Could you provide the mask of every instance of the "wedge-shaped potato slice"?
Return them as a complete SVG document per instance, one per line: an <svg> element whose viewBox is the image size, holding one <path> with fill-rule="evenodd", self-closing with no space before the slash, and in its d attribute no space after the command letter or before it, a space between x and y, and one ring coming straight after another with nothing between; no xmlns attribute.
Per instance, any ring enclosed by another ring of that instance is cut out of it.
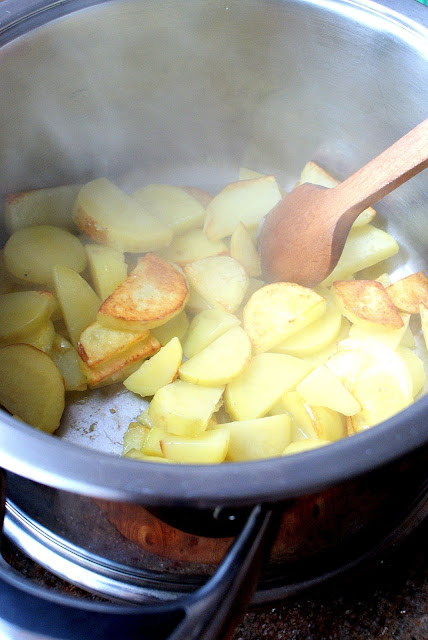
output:
<svg viewBox="0 0 428 640"><path fill-rule="evenodd" d="M342 311L344 316L353 323L361 325L365 327L373 325L381 325L386 328L397 329L404 327L403 319L383 286L378 282L374 280L354 280L352 281L335 281L333 286L339 301L342 306Z"/></svg>
<svg viewBox="0 0 428 640"><path fill-rule="evenodd" d="M428 349L428 306L422 305L421 303L420 308L421 325L424 338L427 349Z"/></svg>
<svg viewBox="0 0 428 640"><path fill-rule="evenodd" d="M8 293L14 291L16 287L16 279L10 273L7 269L4 262L4 258L3 251L0 251L0 294Z"/></svg>
<svg viewBox="0 0 428 640"><path fill-rule="evenodd" d="M428 278L422 270L399 280L387 287L386 291L391 298L396 307L400 310L407 313L414 314L419 313L420 303L428 307Z"/></svg>
<svg viewBox="0 0 428 640"><path fill-rule="evenodd" d="M194 288L190 286L188 299L186 303L186 310L191 314L196 314L202 311L207 310L212 308L210 304L203 298L201 294L197 292Z"/></svg>
<svg viewBox="0 0 428 640"><path fill-rule="evenodd" d="M341 182L335 179L327 172L313 161L309 161L305 166L302 171L299 182L301 184L310 183L330 188L338 185ZM353 226L356 227L362 226L370 222L376 216L376 211L371 207L369 207L360 214L355 221Z"/></svg>
<svg viewBox="0 0 428 640"><path fill-rule="evenodd" d="M249 180L259 178L266 177L267 174L262 173L245 167L241 167L239 170L239 180Z"/></svg>
<svg viewBox="0 0 428 640"><path fill-rule="evenodd" d="M238 261L229 256L214 256L199 260L185 266L184 271L188 279L190 284L204 299L208 303L209 307L219 308L227 312L233 313L238 308L242 301L248 286L248 277L244 269Z"/></svg>
<svg viewBox="0 0 428 640"><path fill-rule="evenodd" d="M340 439L346 435L346 422L344 417L336 411L326 407L309 405L297 391L291 391L284 394L281 398L281 403L282 407L290 416L292 420L292 437L293 441L309 439L319 439L331 442Z"/></svg>
<svg viewBox="0 0 428 640"><path fill-rule="evenodd" d="M340 330L338 335L333 342L332 342L323 349L312 354L304 356L304 359L313 365L313 367L318 366L325 363L336 353L338 345L342 341L348 338L349 335L350 325L349 321L342 317L342 322Z"/></svg>
<svg viewBox="0 0 428 640"><path fill-rule="evenodd" d="M322 283L325 286L330 286L335 280L345 280L350 278L354 274L362 270L370 267L391 257L397 253L399 249L398 244L392 236L384 231L375 227L370 224L363 225L365 226L352 228L346 241L344 249L338 263L333 271Z"/></svg>
<svg viewBox="0 0 428 640"><path fill-rule="evenodd" d="M183 351L186 357L190 359L209 345L215 340L232 328L240 325L240 320L234 315L218 309L209 309L199 313L192 319L185 339L183 343Z"/></svg>
<svg viewBox="0 0 428 640"><path fill-rule="evenodd" d="M0 347L0 403L5 409L30 425L48 433L53 433L59 425L64 408L64 385L62 376L50 357L45 353L29 345L21 344Z"/></svg>
<svg viewBox="0 0 428 640"><path fill-rule="evenodd" d="M163 324L178 314L185 306L189 292L185 277L169 263L154 254L146 254L139 262L124 282L104 301L99 310L97 318L104 326L114 329L122 330L143 331Z"/></svg>
<svg viewBox="0 0 428 640"><path fill-rule="evenodd" d="M15 232L6 243L4 250L4 259L7 269L15 276L26 282L45 285L53 283L53 268L58 265L69 267L78 272L83 271L87 262L84 248L79 239L66 230L46 225L26 227Z"/></svg>
<svg viewBox="0 0 428 640"><path fill-rule="evenodd" d="M301 453L324 446L330 444L330 441L316 438L310 439L304 439L290 443L284 450L283 455L291 455Z"/></svg>
<svg viewBox="0 0 428 640"><path fill-rule="evenodd" d="M134 449L138 451L142 451L143 446L147 436L150 430L147 426L142 425L137 422L131 422L129 425L127 430L124 435L122 455L126 455L130 451Z"/></svg>
<svg viewBox="0 0 428 640"><path fill-rule="evenodd" d="M223 392L225 387L204 387L192 384L182 380L176 380L170 384L158 390L154 396L149 406L148 413L149 420L153 426L157 426L177 435L190 436L196 436L205 430L212 415L218 408Z"/></svg>
<svg viewBox="0 0 428 640"><path fill-rule="evenodd" d="M76 350L69 341L57 334L54 337L52 348L49 354L63 377L66 391L84 391L87 387L86 377L83 371L83 364Z"/></svg>
<svg viewBox="0 0 428 640"><path fill-rule="evenodd" d="M145 462L156 463L164 463L173 464L173 461L161 456L148 456L141 452L135 449L131 449L123 456L125 457Z"/></svg>
<svg viewBox="0 0 428 640"><path fill-rule="evenodd" d="M262 417L266 415L285 391L293 389L310 372L312 364L285 354L264 353L254 356L251 362L241 375L234 379L227 385L225 393L225 408L230 417L236 420L247 420Z"/></svg>
<svg viewBox="0 0 428 640"><path fill-rule="evenodd" d="M218 428L218 429L205 432L194 438L169 434L162 439L160 443L162 452L166 458L178 463L193 464L216 464L224 461L228 447L230 434L228 428Z"/></svg>
<svg viewBox="0 0 428 640"><path fill-rule="evenodd" d="M25 344L28 344L36 348L49 354L53 346L55 335L55 328L52 320L48 320L39 327L19 341Z"/></svg>
<svg viewBox="0 0 428 640"><path fill-rule="evenodd" d="M139 332L135 331L123 331L107 328L98 321L95 321L83 330L78 342L77 349L80 356L85 363L91 367L97 366L102 363L107 362L110 358L117 357L125 351L145 339L150 334L148 330Z"/></svg>
<svg viewBox="0 0 428 640"><path fill-rule="evenodd" d="M181 266L207 257L221 255L228 255L228 246L221 240L210 241L202 229L191 229L181 235L175 236L169 246L157 253L168 260Z"/></svg>
<svg viewBox="0 0 428 640"><path fill-rule="evenodd" d="M189 194L196 199L202 204L205 209L213 198L211 194L206 191L194 186L182 186L181 188Z"/></svg>
<svg viewBox="0 0 428 640"><path fill-rule="evenodd" d="M413 335L409 327L410 314L400 313L403 322L403 326L399 328L392 328L379 324L365 323L353 324L349 330L349 338L361 341L373 340L384 344L392 349L396 349L400 343L401 344L406 335L408 341ZM406 331L410 331L410 335L408 335Z"/></svg>
<svg viewBox="0 0 428 640"><path fill-rule="evenodd" d="M257 226L261 220L281 199L281 194L276 180L272 175L249 180L242 180L228 184L221 192L214 197L207 207L204 228L205 233L210 240L218 240L231 235L238 222L242 221L248 228Z"/></svg>
<svg viewBox="0 0 428 640"><path fill-rule="evenodd" d="M189 382L205 386L217 386L226 384L238 376L248 365L251 359L251 344L246 332L238 326L230 329L198 353L181 365L179 371L180 378Z"/></svg>
<svg viewBox="0 0 428 640"><path fill-rule="evenodd" d="M325 349L338 338L342 324L342 315L340 307L329 296L326 297L327 304L326 311L320 318L275 346L273 350L279 353L286 353L299 357L303 357L310 356Z"/></svg>
<svg viewBox="0 0 428 640"><path fill-rule="evenodd" d="M163 347L171 340L176 337L182 342L187 333L189 326L189 320L185 310L182 311L164 324L152 329L151 332Z"/></svg>
<svg viewBox="0 0 428 640"><path fill-rule="evenodd" d="M246 305L243 312L243 325L250 338L255 353L265 352L271 349L293 334L317 320L326 312L326 300L321 296L311 289L293 283L277 282L265 286L255 292Z"/></svg>
<svg viewBox="0 0 428 640"><path fill-rule="evenodd" d="M252 420L232 422L217 426L215 430L227 428L230 433L230 439L226 459L230 461L244 461L277 457L282 455L284 449L291 441L291 421L289 415L283 414L282 415L270 416L260 418Z"/></svg>
<svg viewBox="0 0 428 640"><path fill-rule="evenodd" d="M99 306L101 302L99 298L90 286L77 272L70 268L58 265L53 269L56 296L58 300L64 319L71 342L77 348L78 342L83 330L95 320Z"/></svg>
<svg viewBox="0 0 428 640"><path fill-rule="evenodd" d="M160 444L161 439L168 435L168 433L165 429L155 426L150 428L146 436L145 441L141 450L145 455L152 456L163 456Z"/></svg>
<svg viewBox="0 0 428 640"><path fill-rule="evenodd" d="M87 256L90 275L93 286L98 296L103 301L127 278L127 267L123 253L117 250L107 246L94 244L86 244L85 249Z"/></svg>
<svg viewBox="0 0 428 640"><path fill-rule="evenodd" d="M48 291L20 291L0 295L0 342L6 343L17 342L22 339L41 328L51 316L55 308L55 303L53 295Z"/></svg>
<svg viewBox="0 0 428 640"><path fill-rule="evenodd" d="M150 184L134 192L132 196L143 206L145 210L172 230L175 234L182 233L188 229L200 226L203 224L205 216L205 208L197 198L183 188L165 184Z"/></svg>
<svg viewBox="0 0 428 640"><path fill-rule="evenodd" d="M297 386L297 391L302 397L307 404L322 407L326 407L347 416L353 415L359 412L361 408L360 404L346 388L335 374L326 365L321 365L309 373Z"/></svg>
<svg viewBox="0 0 428 640"><path fill-rule="evenodd" d="M107 245L121 251L135 253L151 251L167 246L171 241L173 234L172 230L149 214L138 201L125 193L106 178L100 178L87 183L79 192L74 207L73 219L81 231L98 243Z"/></svg>
<svg viewBox="0 0 428 640"><path fill-rule="evenodd" d="M144 397L152 396L162 387L174 381L177 376L182 360L182 348L178 338L173 338L168 344L163 347L151 358L143 363L136 372L124 380L124 384L127 389Z"/></svg>
<svg viewBox="0 0 428 640"><path fill-rule="evenodd" d="M87 379L88 386L91 388L101 387L122 381L133 373L141 364L144 359L153 355L160 349L160 345L156 339L150 333L148 336L117 356L106 361L95 367L90 367L82 361L83 371Z"/></svg>
<svg viewBox="0 0 428 640"><path fill-rule="evenodd" d="M72 212L75 199L82 185L66 185L9 194L5 201L5 221L7 230L11 235L20 228L36 225L51 225L75 231L76 227L72 219Z"/></svg>
<svg viewBox="0 0 428 640"><path fill-rule="evenodd" d="M415 399L425 386L426 378L424 363L412 349L404 347L399 347L396 351L405 364L410 374L412 381L412 395Z"/></svg>
<svg viewBox="0 0 428 640"><path fill-rule="evenodd" d="M252 277L259 277L261 274L261 267L260 258L258 254L254 243L251 236L243 223L239 222L232 233L230 245L230 255L237 260L244 268L247 274Z"/></svg>

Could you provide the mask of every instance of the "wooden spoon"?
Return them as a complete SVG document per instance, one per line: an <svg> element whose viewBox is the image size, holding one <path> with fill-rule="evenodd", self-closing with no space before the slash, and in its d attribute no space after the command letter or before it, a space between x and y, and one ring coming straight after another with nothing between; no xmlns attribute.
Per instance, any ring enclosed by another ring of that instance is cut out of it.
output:
<svg viewBox="0 0 428 640"><path fill-rule="evenodd" d="M264 278L268 281L288 281L311 287L318 285L332 272L340 257L351 226L360 213L428 166L428 118L394 144L340 184L330 189L307 183L294 189L278 203L266 217L259 233L258 246Z"/></svg>

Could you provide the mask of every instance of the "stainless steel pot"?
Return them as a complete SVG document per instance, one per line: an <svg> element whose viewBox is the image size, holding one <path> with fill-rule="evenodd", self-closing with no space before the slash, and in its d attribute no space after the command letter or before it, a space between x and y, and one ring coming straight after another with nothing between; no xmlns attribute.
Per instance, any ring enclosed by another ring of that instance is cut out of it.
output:
<svg viewBox="0 0 428 640"><path fill-rule="evenodd" d="M5 0L0 5L0 71L1 193L85 180L104 174L129 186L134 181L184 183L215 190L234 177L242 164L275 174L286 189L293 185L303 164L311 157L343 178L425 118L428 95L428 10L414 0L384 0L380 3L355 0L233 0L227 3L216 0L151 1ZM340 546L344 565L351 564L402 523L416 522L425 513L428 397L422 397L409 409L367 432L314 452L275 460L215 466L146 465L115 456L125 424L138 413L135 403L120 391L111 394L95 393L85 405L75 403L67 410L59 438L39 433L2 412L0 427L0 465L9 472L9 487L15 503L44 524L47 515L38 511L43 496L70 497L102 500L112 522L119 526L110 504L142 506L191 533L236 535L229 522L241 522L255 505L276 505L275 513L283 518L283 533L308 526L320 537L311 550L287 546L287 537L278 543L265 575L283 574L291 564L296 575L306 575L298 561L321 559L325 566L307 580L315 580L329 572L328 565ZM403 250L390 266L397 274L428 267L427 188L425 171L378 205L379 219L400 241ZM271 528L271 508L256 506L231 558L235 561L247 543L256 555L262 539L258 527ZM3 594L13 594L17 584L4 567ZM110 637L116 627L112 617L99 637ZM368 534L381 520L384 525L376 540ZM175 624L191 609L175 608ZM316 504L322 516L302 516ZM234 585L245 575L237 570L230 573ZM194 637L214 637L218 630L212 622L210 635ZM72 637L70 629L61 629L61 637ZM85 427L96 422L98 426L90 432ZM388 225L381 216L388 210Z"/></svg>

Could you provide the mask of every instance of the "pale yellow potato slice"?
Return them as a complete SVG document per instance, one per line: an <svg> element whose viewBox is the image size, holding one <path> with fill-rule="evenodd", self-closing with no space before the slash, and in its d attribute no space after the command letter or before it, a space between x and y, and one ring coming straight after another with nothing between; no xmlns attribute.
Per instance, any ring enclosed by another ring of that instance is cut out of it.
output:
<svg viewBox="0 0 428 640"><path fill-rule="evenodd" d="M279 353L285 353L299 357L303 357L310 356L325 349L337 339L340 333L342 325L342 314L339 306L329 296L325 298L327 303L326 312L320 318L275 346L273 350Z"/></svg>
<svg viewBox="0 0 428 640"><path fill-rule="evenodd" d="M238 376L248 365L251 359L251 344L247 334L239 325L230 329L207 346L182 364L179 369L179 375L181 379L196 384L212 387L226 384Z"/></svg>
<svg viewBox="0 0 428 640"><path fill-rule="evenodd" d="M243 325L250 338L255 353L265 352L273 348L288 337L319 319L326 311L326 299L310 289L293 283L283 282L277 282L265 286L257 290L246 304L243 313Z"/></svg>
<svg viewBox="0 0 428 640"><path fill-rule="evenodd" d="M241 167L239 170L239 175L238 173L239 180L249 180L259 178L266 177L267 174L262 173L245 167Z"/></svg>
<svg viewBox="0 0 428 640"><path fill-rule="evenodd" d="M176 380L170 384L163 387L156 392L148 408L148 415L151 425L157 426L177 435L190 436L196 436L205 430L212 415L218 408L225 387L204 387L181 380Z"/></svg>
<svg viewBox="0 0 428 640"><path fill-rule="evenodd" d="M14 193L5 197L5 222L7 230L11 235L20 228L36 225L51 225L64 228L70 231L75 231L76 227L72 219L72 212L75 199L82 185L65 185L60 186Z"/></svg>
<svg viewBox="0 0 428 640"><path fill-rule="evenodd" d="M419 313L419 308L421 304L428 306L428 278L422 270L399 280L387 287L387 292L398 309L406 313L415 314Z"/></svg>
<svg viewBox="0 0 428 640"><path fill-rule="evenodd" d="M215 340L232 328L240 325L240 320L234 315L218 309L210 309L199 312L192 320L185 339L183 343L183 351L186 357L190 359L209 345Z"/></svg>
<svg viewBox="0 0 428 640"><path fill-rule="evenodd" d="M4 259L6 267L14 276L25 282L44 285L53 283L53 268L58 265L71 268L77 272L83 271L87 262L85 251L83 246L79 239L66 230L56 227L45 225L21 228L11 236L4 247Z"/></svg>
<svg viewBox="0 0 428 640"><path fill-rule="evenodd" d="M74 270L65 266L57 265L53 271L56 296L59 303L71 342L77 348L78 342L83 330L95 320L99 306L101 302L99 298L87 282Z"/></svg>
<svg viewBox="0 0 428 640"><path fill-rule="evenodd" d="M7 269L4 262L4 253L2 249L0 252L0 294L8 293L13 292L16 288L16 279L12 275Z"/></svg>
<svg viewBox="0 0 428 640"><path fill-rule="evenodd" d="M200 201L187 191L180 187L164 184L150 184L135 191L132 195L144 208L145 210L168 227L173 230L174 234L182 233L188 229L200 226L203 224L205 216L205 208Z"/></svg>
<svg viewBox="0 0 428 640"><path fill-rule="evenodd" d="M367 224L361 227L356 227L352 228L346 241L344 249L338 263L330 275L323 281L322 285L327 286L331 285L335 280L344 280L348 279L356 273L362 270L372 266L389 258L396 254L399 249L398 244L391 235L380 229L375 228L371 224Z"/></svg>
<svg viewBox="0 0 428 640"><path fill-rule="evenodd" d="M252 277L259 277L261 274L261 267L260 258L257 252L256 247L247 229L243 223L239 221L232 234L230 244L230 255L237 260L244 268L247 274Z"/></svg>
<svg viewBox="0 0 428 640"><path fill-rule="evenodd" d="M40 350L50 354L51 349L52 349L55 336L55 328L52 320L48 320L32 332L18 341L23 343L28 344Z"/></svg>
<svg viewBox="0 0 428 640"><path fill-rule="evenodd" d="M420 304L420 311L421 323L422 331L427 349L428 349L428 307L424 305Z"/></svg>
<svg viewBox="0 0 428 640"><path fill-rule="evenodd" d="M299 184L310 183L330 188L338 185L341 182L335 179L327 172L313 161L309 161L302 170L299 181ZM355 221L353 226L356 227L362 226L370 222L376 216L376 211L371 207L369 207L360 214Z"/></svg>
<svg viewBox="0 0 428 640"><path fill-rule="evenodd" d="M284 450L282 455L291 455L305 452L310 450L319 448L326 445L330 444L330 441L316 438L311 439L306 439L293 442L288 445Z"/></svg>
<svg viewBox="0 0 428 640"><path fill-rule="evenodd" d="M163 457L159 456L149 456L135 449L131 449L123 456L125 457L145 462L158 463L164 463L173 464L173 461Z"/></svg>
<svg viewBox="0 0 428 640"><path fill-rule="evenodd" d="M172 382L177 376L180 365L181 365L183 352L179 339L175 336L168 344L164 346L151 358L143 363L136 372L124 380L124 384L127 389L143 397L152 396L162 387Z"/></svg>
<svg viewBox="0 0 428 640"><path fill-rule="evenodd" d="M285 354L263 353L255 356L243 373L228 384L225 393L225 408L230 417L236 420L247 420L262 417L266 415L285 391L294 389L297 385L309 372L312 368L312 364Z"/></svg>
<svg viewBox="0 0 428 640"><path fill-rule="evenodd" d="M113 292L127 277L127 267L124 254L116 249L104 245L90 244L86 244L85 249L87 255L90 277L96 292L102 301L106 300Z"/></svg>
<svg viewBox="0 0 428 640"><path fill-rule="evenodd" d="M185 310L182 311L164 324L151 329L151 333L155 336L162 346L165 346L172 338L177 337L182 342L186 336L189 326L189 320Z"/></svg>
<svg viewBox="0 0 428 640"><path fill-rule="evenodd" d="M272 176L265 176L260 178L239 181L228 184L221 192L214 197L207 207L204 228L205 233L210 240L218 240L230 235L240 220L249 228L257 226L265 215L280 201L281 195L276 179Z"/></svg>
<svg viewBox="0 0 428 640"><path fill-rule="evenodd" d="M137 253L157 250L168 245L172 239L173 231L167 226L148 213L138 201L125 193L121 189L105 178L99 178L88 183L80 190L74 206L73 219L81 231L99 244L104 244L123 252Z"/></svg>
<svg viewBox="0 0 428 640"><path fill-rule="evenodd" d="M97 317L98 321L108 328L122 330L143 331L163 324L181 312L187 301L189 290L185 277L172 265L158 256L151 254L146 254L138 263L126 279L101 305Z"/></svg>
<svg viewBox="0 0 428 640"><path fill-rule="evenodd" d="M87 387L87 379L83 370L83 364L75 348L67 341L68 347L65 346L64 341L55 343L54 339L54 344L49 354L63 377L66 391L84 391Z"/></svg>
<svg viewBox="0 0 428 640"><path fill-rule="evenodd" d="M291 441L291 420L287 414L263 417L258 419L226 423L214 428L218 429L227 428L230 433L230 438L229 445L226 457L227 461L244 461L277 457L281 455L284 449Z"/></svg>
<svg viewBox="0 0 428 640"><path fill-rule="evenodd" d="M416 344L415 337L409 323L403 335L399 344L400 346L405 347L412 349L416 349ZM406 325L406 320L405 318L407 314L402 314L403 321L404 321ZM394 349L394 347L392 344L387 345Z"/></svg>
<svg viewBox="0 0 428 640"><path fill-rule="evenodd" d="M228 255L229 251L227 245L221 240L210 241L202 229L196 228L174 237L170 245L164 249L158 251L157 253L166 259L181 266L194 262L203 258L220 255Z"/></svg>
<svg viewBox="0 0 428 640"><path fill-rule="evenodd" d="M403 340L407 335L407 341L414 337L409 327L410 314L400 313L403 322L403 326L399 328L392 328L379 324L374 324L370 323L364 324L352 324L349 330L349 338L362 341L373 340L384 344L392 349L396 349L399 344L403 346ZM414 344L414 339L409 345ZM410 331L410 335L406 332Z"/></svg>
<svg viewBox="0 0 428 640"><path fill-rule="evenodd" d="M0 295L0 342L6 343L17 342L22 339L41 328L51 316L55 308L55 302L52 294L48 291L20 291Z"/></svg>
<svg viewBox="0 0 428 640"><path fill-rule="evenodd" d="M163 456L160 444L161 439L168 435L168 433L166 430L156 426L150 428L147 434L143 445L141 450L144 455L153 456Z"/></svg>
<svg viewBox="0 0 428 640"><path fill-rule="evenodd" d="M178 463L193 464L216 464L224 462L228 448L230 434L228 428L220 428L204 432L194 438L169 434L162 439L160 443L162 452L166 458Z"/></svg>
<svg viewBox="0 0 428 640"><path fill-rule="evenodd" d="M93 322L83 330L78 341L77 350L82 359L88 366L93 367L106 362L111 358L120 356L120 354L144 340L149 335L149 331L122 331L106 327L98 321Z"/></svg>
<svg viewBox="0 0 428 640"><path fill-rule="evenodd" d="M64 408L64 384L62 376L52 360L47 354L29 345L21 344L14 344L0 348L0 404L8 411L30 425L48 433L52 433L58 428Z"/></svg>
<svg viewBox="0 0 428 640"><path fill-rule="evenodd" d="M191 314L196 314L202 311L207 310L212 308L210 304L203 298L201 294L196 291L192 286L190 286L188 299L186 303L186 310Z"/></svg>
<svg viewBox="0 0 428 640"><path fill-rule="evenodd" d="M342 341L348 338L349 335L350 325L349 321L342 317L342 321L340 330L338 335L334 341L328 345L323 349L312 354L304 357L304 359L313 365L313 367L318 366L325 363L336 353L338 345Z"/></svg>
<svg viewBox="0 0 428 640"><path fill-rule="evenodd" d="M204 190L197 187L191 186L182 186L181 188L193 197L197 199L203 206L205 209L209 203L213 198L211 194Z"/></svg>
<svg viewBox="0 0 428 640"><path fill-rule="evenodd" d="M89 388L101 387L122 381L134 372L141 364L143 360L155 354L161 348L159 343L150 333L148 336L120 354L116 357L112 358L94 367L90 367L82 361L83 371L86 377Z"/></svg>
<svg viewBox="0 0 428 640"><path fill-rule="evenodd" d="M207 257L184 266L184 272L188 279L190 284L201 297L207 302L209 307L219 308L227 312L232 313L237 310L243 299L248 286L248 277L244 269L238 261L229 256L214 256L212 257Z"/></svg>
<svg viewBox="0 0 428 640"><path fill-rule="evenodd" d="M147 426L142 425L137 422L131 422L129 425L127 430L124 435L122 453L125 456L130 450L134 449L138 451L142 451L143 446L148 434L150 430Z"/></svg>
<svg viewBox="0 0 428 640"><path fill-rule="evenodd" d="M317 438L331 442L345 437L346 433L346 422L344 416L328 407L308 405L297 391L291 391L283 394L281 398L282 409L286 411L292 420L292 440L295 441Z"/></svg>
<svg viewBox="0 0 428 640"><path fill-rule="evenodd" d="M296 390L307 404L316 406L325 407L341 413L346 416L354 415L361 410L361 406L351 393L345 387L337 376L325 365L320 365L308 374L297 386Z"/></svg>
<svg viewBox="0 0 428 640"><path fill-rule="evenodd" d="M426 376L423 362L416 353L412 349L400 346L397 350L398 355L402 358L410 374L412 381L412 395L415 399L419 393L423 390L426 380Z"/></svg>
<svg viewBox="0 0 428 640"><path fill-rule="evenodd" d="M404 328L404 323L402 317L383 286L377 280L354 280L352 281L335 281L333 285L333 289L342 308L343 315L351 322L367 328L376 325L380 325L386 328L393 329Z"/></svg>

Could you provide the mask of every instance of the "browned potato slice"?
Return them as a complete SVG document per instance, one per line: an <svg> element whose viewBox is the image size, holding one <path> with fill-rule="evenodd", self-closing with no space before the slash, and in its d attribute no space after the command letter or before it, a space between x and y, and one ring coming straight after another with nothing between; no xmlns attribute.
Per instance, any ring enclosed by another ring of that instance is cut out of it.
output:
<svg viewBox="0 0 428 640"><path fill-rule="evenodd" d="M178 314L185 306L189 293L188 287L185 277L169 263L154 254L146 254L138 263L125 281L104 301L99 310L97 317L100 323L109 328L121 330L143 331L163 324Z"/></svg>
<svg viewBox="0 0 428 640"><path fill-rule="evenodd" d="M107 328L99 322L95 321L83 330L78 343L77 349L79 354L83 361L87 363L89 367L97 366L107 361L111 358L116 357L136 344L148 337L148 330L143 332L123 331Z"/></svg>
<svg viewBox="0 0 428 640"><path fill-rule="evenodd" d="M398 309L407 313L415 314L419 313L419 307L421 303L428 307L428 279L423 270L405 277L387 287L386 290L395 305Z"/></svg>
<svg viewBox="0 0 428 640"><path fill-rule="evenodd" d="M394 328L399 328L404 326L403 319L385 289L378 281L372 280L355 280L353 281L338 281L334 282L334 289L342 305L343 313L347 319L356 324L363 323L370 323L379 324L385 327Z"/></svg>
<svg viewBox="0 0 428 640"><path fill-rule="evenodd" d="M53 433L59 425L64 407L64 385L62 376L50 357L43 352L29 345L21 344L0 347L0 404L10 412L29 424L45 432Z"/></svg>

